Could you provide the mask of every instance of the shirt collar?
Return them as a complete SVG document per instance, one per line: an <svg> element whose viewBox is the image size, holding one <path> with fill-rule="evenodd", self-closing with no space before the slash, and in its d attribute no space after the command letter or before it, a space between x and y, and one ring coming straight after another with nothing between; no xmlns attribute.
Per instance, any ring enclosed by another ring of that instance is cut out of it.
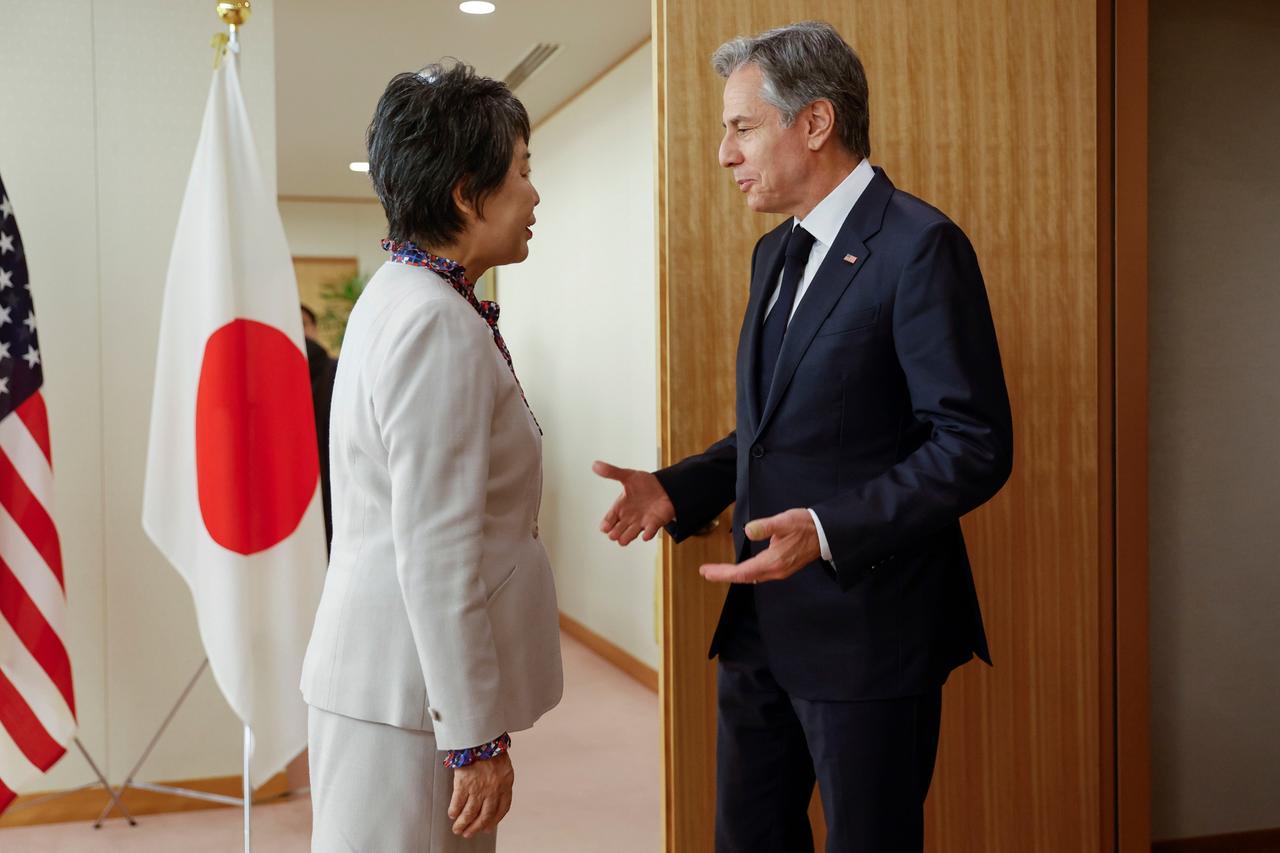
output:
<svg viewBox="0 0 1280 853"><path fill-rule="evenodd" d="M793 225L798 224L811 234L817 241L828 247L833 244L850 212L875 175L874 169L865 157L843 181L815 206L803 220L793 220Z"/></svg>
<svg viewBox="0 0 1280 853"><path fill-rule="evenodd" d="M467 278L465 268L454 260L438 256L420 247L412 241L397 242L387 238L381 241L382 250L390 252L392 262L415 266L426 267L439 275L465 295L474 290L474 284Z"/></svg>

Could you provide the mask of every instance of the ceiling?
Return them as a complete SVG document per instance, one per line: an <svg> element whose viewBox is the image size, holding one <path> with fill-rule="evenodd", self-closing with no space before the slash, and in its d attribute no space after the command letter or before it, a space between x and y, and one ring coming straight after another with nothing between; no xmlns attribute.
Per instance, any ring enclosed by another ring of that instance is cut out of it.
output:
<svg viewBox="0 0 1280 853"><path fill-rule="evenodd" d="M480 17L459 12L456 0L325 0L275 0L278 191L283 196L373 198L366 175L350 172L348 163L366 159L363 137L377 100L393 74L419 68L444 56L460 58L488 77L503 78L537 42L559 43L562 49L516 90L535 124L648 37L651 11L650 0L494 0L498 11Z"/></svg>

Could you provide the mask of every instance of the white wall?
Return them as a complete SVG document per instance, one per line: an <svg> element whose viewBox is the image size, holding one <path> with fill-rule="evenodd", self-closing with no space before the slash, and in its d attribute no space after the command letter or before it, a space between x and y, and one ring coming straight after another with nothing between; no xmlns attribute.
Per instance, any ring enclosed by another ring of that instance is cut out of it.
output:
<svg viewBox="0 0 1280 853"><path fill-rule="evenodd" d="M541 527L556 573L561 610L655 669L659 658L654 626L657 541L620 548L598 532L598 523L619 490L591 474L590 465L597 457L623 466L652 469L657 463L657 350L652 49L646 45L533 132L530 144L534 182L542 198L528 261L498 270L501 326L531 404L544 429L545 480Z"/></svg>
<svg viewBox="0 0 1280 853"><path fill-rule="evenodd" d="M1159 840L1280 827L1280 523L1280 452L1275 433L1280 414L1280 335L1280 265L1274 249L1280 223L1280 51L1280 8L1271 0L1232 0L1215 4L1168 0L1152 6L1150 162L1150 558L1153 835Z"/></svg>
<svg viewBox="0 0 1280 853"><path fill-rule="evenodd" d="M279 206L290 250L294 256L356 257L361 275L371 275L388 257L379 244L386 235L386 218L379 203L304 201L289 200L281 202Z"/></svg>
<svg viewBox="0 0 1280 853"><path fill-rule="evenodd" d="M220 27L211 3L153 0L0 0L0 166L26 245L41 339L57 491L54 514L61 534L70 611L69 644L83 741L113 780L121 782L203 656L187 588L145 537L139 521L160 305L176 217L189 169L212 72L209 38ZM146 780L236 775L240 766L240 727L207 674L139 776ZM264 171L275 185L274 15L271 2L258 2L243 35L242 79ZM31 790L65 788L91 781L90 771L74 750Z"/></svg>

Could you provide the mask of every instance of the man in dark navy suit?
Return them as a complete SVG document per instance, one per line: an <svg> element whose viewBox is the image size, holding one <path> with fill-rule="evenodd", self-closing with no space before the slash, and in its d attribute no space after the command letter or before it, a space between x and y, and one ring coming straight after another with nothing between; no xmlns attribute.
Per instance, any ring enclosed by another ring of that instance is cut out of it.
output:
<svg viewBox="0 0 1280 853"><path fill-rule="evenodd" d="M706 451L653 474L596 462L595 471L625 488L601 528L622 545L665 527L678 541L706 526L732 502L736 564L702 566L704 578L732 583L709 653L719 657L717 853L800 853L814 846L805 810L817 779L827 821L829 853L899 853L923 849L923 811L938 744L942 686L951 670L975 656L990 658L960 524L960 517L990 499L1008 479L1012 463L1011 417L993 321L975 253L962 231L938 210L894 187L886 173L869 165L868 91L863 67L851 47L827 24L806 22L727 42L714 55L715 69L726 79L720 164L731 171L751 210L793 216L758 241L753 254L751 290L737 355L737 428Z"/></svg>

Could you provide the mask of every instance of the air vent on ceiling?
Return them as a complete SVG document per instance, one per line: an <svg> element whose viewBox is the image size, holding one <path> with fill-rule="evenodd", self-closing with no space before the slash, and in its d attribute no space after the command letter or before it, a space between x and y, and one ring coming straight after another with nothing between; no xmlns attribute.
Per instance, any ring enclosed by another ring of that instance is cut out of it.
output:
<svg viewBox="0 0 1280 853"><path fill-rule="evenodd" d="M554 44L538 43L531 48L515 67L503 80L513 91L525 82L550 59L560 51L560 45Z"/></svg>

